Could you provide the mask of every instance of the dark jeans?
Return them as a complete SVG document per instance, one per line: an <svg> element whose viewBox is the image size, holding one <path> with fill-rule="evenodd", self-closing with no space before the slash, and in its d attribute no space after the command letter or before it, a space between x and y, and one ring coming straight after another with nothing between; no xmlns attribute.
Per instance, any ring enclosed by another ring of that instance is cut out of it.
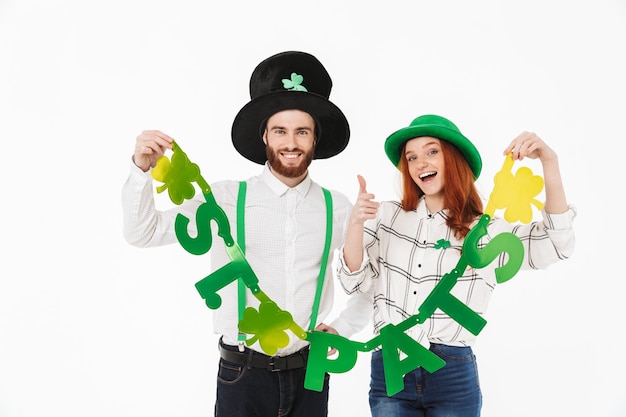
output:
<svg viewBox="0 0 626 417"><path fill-rule="evenodd" d="M328 400L329 374L326 375L322 392L304 389L305 367L291 370L273 371L267 369L249 367L230 362L220 358L217 380L217 394L215 408L215 416L224 417L281 417L285 416L294 417L326 417L328 413ZM221 345L227 350L238 351L236 346ZM253 355L263 355L257 352L252 352ZM251 352L246 348L245 353Z"/></svg>
<svg viewBox="0 0 626 417"><path fill-rule="evenodd" d="M438 344L431 344L430 350L444 360L446 364L443 368L431 374L420 367L404 376L404 390L390 397L387 396L384 374L382 351L372 352L370 394L370 406L373 417L479 417L482 404L482 395L480 390L476 359L470 347L456 347Z"/></svg>

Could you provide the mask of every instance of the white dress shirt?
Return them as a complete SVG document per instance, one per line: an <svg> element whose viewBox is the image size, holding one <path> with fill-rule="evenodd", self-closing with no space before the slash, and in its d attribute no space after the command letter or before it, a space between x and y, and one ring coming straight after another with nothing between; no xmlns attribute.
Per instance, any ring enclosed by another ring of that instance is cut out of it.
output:
<svg viewBox="0 0 626 417"><path fill-rule="evenodd" d="M245 256L259 280L259 288L282 309L291 313L295 322L304 330L308 330L326 236L326 205L321 187L308 176L294 188L290 188L275 177L266 164L260 175L248 179L245 209ZM145 173L131 163L131 172L122 190L122 203L124 215L124 236L130 244L141 247L158 246L177 242L174 227L176 214L181 213L191 220L189 234L194 236L196 208L205 201L199 191L192 200L166 211L158 211L155 206L152 178L149 171ZM343 243L352 205L343 194L331 190L333 206L333 236L317 320L317 325L325 321L333 306L334 286L331 267L334 250ZM222 305L213 312L214 332L223 336L224 343L237 345L238 321L237 283L233 282L218 292L222 299ZM350 297L347 308L331 323L326 323L345 337L349 337L363 328L371 319L371 299L367 297ZM232 237L237 239L237 224L236 217L239 182L228 180L210 184L215 199L228 216ZM210 250L211 272L230 262L221 237L217 236L217 227L212 222L213 242ZM279 356L290 355L308 344L288 331L290 344L277 352ZM247 290L247 306L258 308L259 301ZM263 352L257 342L250 348Z"/></svg>

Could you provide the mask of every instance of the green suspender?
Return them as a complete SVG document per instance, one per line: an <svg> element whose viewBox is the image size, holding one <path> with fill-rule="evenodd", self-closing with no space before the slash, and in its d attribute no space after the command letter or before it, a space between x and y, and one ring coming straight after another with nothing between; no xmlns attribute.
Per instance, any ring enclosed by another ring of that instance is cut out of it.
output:
<svg viewBox="0 0 626 417"><path fill-rule="evenodd" d="M322 291L325 273L327 265L329 254L332 238L332 230L333 212L332 197L330 192L324 188L322 188L324 195L326 206L326 237L324 250L321 261L321 265L317 283L316 293L312 310L309 331L313 331L316 326L319 307Z"/></svg>
<svg viewBox="0 0 626 417"><path fill-rule="evenodd" d="M332 197L330 192L322 187L326 205L326 237L324 251L322 257L320 271L318 276L316 292L312 309L309 331L313 331L316 326L324 279L326 269L329 255L332 238L332 224L333 214ZM245 256L245 221L244 217L245 213L246 182L241 180L239 188L237 208L237 242ZM238 278L238 317L240 322L243 318L243 314L246 302L246 297L245 293L246 287L242 278ZM246 337L245 333L239 332L238 339L241 342L245 341Z"/></svg>
<svg viewBox="0 0 626 417"><path fill-rule="evenodd" d="M245 209L246 183L245 181L241 181L239 186L237 210L237 243L245 256L245 221L244 217ZM242 321L246 302L245 283L242 277L238 277L238 323ZM239 349L243 351L243 343L246 339L246 334L240 331L238 333Z"/></svg>

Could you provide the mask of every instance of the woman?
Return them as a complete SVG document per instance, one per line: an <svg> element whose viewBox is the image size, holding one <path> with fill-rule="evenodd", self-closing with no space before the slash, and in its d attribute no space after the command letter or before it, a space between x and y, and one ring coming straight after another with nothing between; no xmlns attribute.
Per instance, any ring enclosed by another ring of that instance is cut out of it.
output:
<svg viewBox="0 0 626 417"><path fill-rule="evenodd" d="M451 121L436 115L424 115L417 118L407 127L394 132L385 142L385 151L389 159L401 171L403 196L401 201L375 202L374 195L367 192L365 180L359 176L360 192L352 212L344 246L339 251L335 270L347 294L370 291L374 300L374 330L376 334L389 323L395 325L416 314L422 303L445 274L451 272L459 261L464 239L483 213L483 205L474 183L481 171L482 161L479 152ZM372 416L447 416L479 416L482 402L475 357L471 349L476 337L439 309L420 325L412 326L406 333L444 360L447 365L431 374L420 367L404 376L404 390L389 397L386 390L381 351L373 351L371 367L370 402ZM571 256L574 246L573 220L577 214L575 208L568 205L560 174L557 154L534 133L523 132L505 148L504 155L512 154L512 159L537 158L541 161L545 185L545 204L542 221L524 225L509 223L502 219L492 219L485 235L479 242L480 248L501 232L510 232L519 237L524 247L523 269L540 269ZM495 268L506 263L506 257L500 257L482 269L467 268L458 279L451 293L480 316L484 314L496 283Z"/></svg>

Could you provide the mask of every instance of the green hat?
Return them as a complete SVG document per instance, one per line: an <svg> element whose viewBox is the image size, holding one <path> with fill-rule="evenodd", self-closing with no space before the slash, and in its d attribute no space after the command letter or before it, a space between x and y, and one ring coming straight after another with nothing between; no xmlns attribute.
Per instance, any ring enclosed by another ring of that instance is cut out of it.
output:
<svg viewBox="0 0 626 417"><path fill-rule="evenodd" d="M444 117L436 115L423 115L414 119L409 126L396 131L387 138L384 145L386 154L393 164L397 167L400 161L400 154L404 143L411 139L426 136L434 137L448 142L456 146L464 156L474 174L475 180L479 177L482 167L482 161L479 152L469 139L463 135L454 123Z"/></svg>

